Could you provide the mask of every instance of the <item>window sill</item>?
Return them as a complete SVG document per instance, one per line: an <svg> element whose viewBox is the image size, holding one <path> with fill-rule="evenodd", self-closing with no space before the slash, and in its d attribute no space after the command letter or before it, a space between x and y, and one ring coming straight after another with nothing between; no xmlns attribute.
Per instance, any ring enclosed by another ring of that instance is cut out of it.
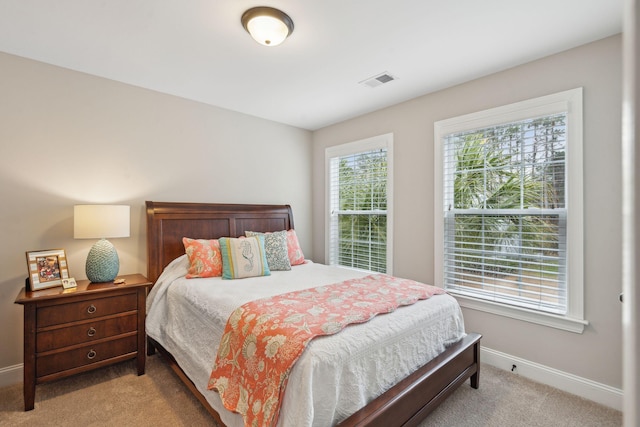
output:
<svg viewBox="0 0 640 427"><path fill-rule="evenodd" d="M584 327L590 323L586 320L540 312L479 299L470 297L453 292L449 293L456 298L460 306L471 309L485 312L541 325L580 334L584 332Z"/></svg>

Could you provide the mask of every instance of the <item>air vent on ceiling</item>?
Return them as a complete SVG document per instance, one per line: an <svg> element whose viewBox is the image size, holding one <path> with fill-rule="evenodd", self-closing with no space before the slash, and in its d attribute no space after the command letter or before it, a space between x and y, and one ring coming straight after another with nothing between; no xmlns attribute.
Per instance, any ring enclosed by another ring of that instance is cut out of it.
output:
<svg viewBox="0 0 640 427"><path fill-rule="evenodd" d="M371 77L360 82L360 83L365 85L371 88L373 88L392 81L397 78L384 71L384 73Z"/></svg>

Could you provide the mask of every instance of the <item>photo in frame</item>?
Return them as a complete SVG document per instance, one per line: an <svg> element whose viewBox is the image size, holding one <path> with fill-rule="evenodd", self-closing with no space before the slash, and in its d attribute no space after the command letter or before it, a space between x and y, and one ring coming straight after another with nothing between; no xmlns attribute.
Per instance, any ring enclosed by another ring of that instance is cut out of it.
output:
<svg viewBox="0 0 640 427"><path fill-rule="evenodd" d="M27 261L29 276L29 291L34 291L57 286L61 286L64 279L69 279L69 273L66 255L64 249L49 249L51 250L32 251L26 252Z"/></svg>
<svg viewBox="0 0 640 427"><path fill-rule="evenodd" d="M71 277L73 278L66 279L62 279L62 285L64 289L69 289L78 287L77 286L77 284L75 278Z"/></svg>

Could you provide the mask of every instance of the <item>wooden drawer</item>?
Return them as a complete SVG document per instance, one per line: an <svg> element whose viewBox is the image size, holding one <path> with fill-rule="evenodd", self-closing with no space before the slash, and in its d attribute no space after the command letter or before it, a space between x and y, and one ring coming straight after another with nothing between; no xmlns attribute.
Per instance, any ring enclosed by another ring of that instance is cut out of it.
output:
<svg viewBox="0 0 640 427"><path fill-rule="evenodd" d="M137 312L124 316L119 316L101 320L85 322L71 326L42 331L37 334L36 343L36 352L40 353L68 346L85 343L130 332L136 331L137 327Z"/></svg>
<svg viewBox="0 0 640 427"><path fill-rule="evenodd" d="M55 287L33 291L23 288L16 298L16 303L24 306L24 405L26 411L34 409L36 384L56 380L130 359L135 358L138 376L145 373L145 300L148 289L152 284L142 274L120 275L124 282L117 284L113 282L92 283L88 280L78 280L76 288L68 291Z"/></svg>
<svg viewBox="0 0 640 427"><path fill-rule="evenodd" d="M45 306L37 308L36 320L37 328L41 328L70 322L91 319L137 309L137 297L136 293L132 293L110 297L89 299L77 302L57 305Z"/></svg>
<svg viewBox="0 0 640 427"><path fill-rule="evenodd" d="M93 364L110 358L136 352L137 348L137 333L132 335L117 339L96 343L66 351L58 352L44 356L37 356L36 367L36 377L40 377L87 365Z"/></svg>

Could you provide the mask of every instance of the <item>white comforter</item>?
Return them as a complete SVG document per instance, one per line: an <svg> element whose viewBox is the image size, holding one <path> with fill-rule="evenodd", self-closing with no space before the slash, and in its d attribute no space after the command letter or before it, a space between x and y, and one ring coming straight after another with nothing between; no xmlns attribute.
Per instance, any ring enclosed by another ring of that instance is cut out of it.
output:
<svg viewBox="0 0 640 427"><path fill-rule="evenodd" d="M446 346L464 337L464 329L462 313L455 299L448 295L437 295L429 299L398 309L392 313L380 315L366 323L348 326L339 334L313 339L292 370L285 394L278 424L282 427L329 426L341 421L444 350ZM329 284L366 275L366 273L309 262L303 265L293 267L291 271L274 271L270 276L237 280L224 280L220 278L184 279L189 262L185 255L171 262L148 295L146 328L147 334L168 350L228 427L242 427L242 417L224 409L217 393L206 388L222 334L228 317L234 309L251 300L276 295L295 290Z"/></svg>

